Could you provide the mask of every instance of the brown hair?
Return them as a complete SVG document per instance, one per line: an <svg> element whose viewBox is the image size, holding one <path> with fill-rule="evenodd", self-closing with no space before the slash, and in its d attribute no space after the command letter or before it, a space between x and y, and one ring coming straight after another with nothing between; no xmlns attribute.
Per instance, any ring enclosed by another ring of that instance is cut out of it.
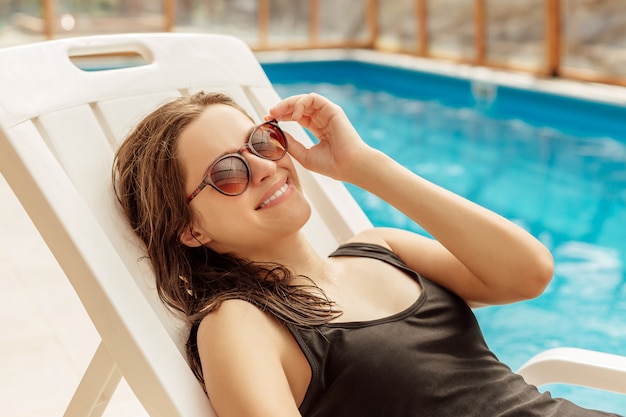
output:
<svg viewBox="0 0 626 417"><path fill-rule="evenodd" d="M161 300L170 308L183 314L190 328L190 334L186 346L188 361L198 379L204 383L196 342L197 326L206 315L218 308L223 301L230 299L243 299L270 313L280 321L303 327L311 327L325 323L340 314L320 289L311 280L309 285L291 285L294 275L286 266L270 263L260 264L228 254L218 253L204 246L193 248L180 243L180 234L192 224L192 214L184 192L183 168L176 155L178 139L184 129L212 104L226 104L246 112L230 98L221 94L200 92L188 97L182 97L163 105L143 119L129 135L116 152L113 167L114 189L122 210L133 229L146 245L146 257L151 261L156 277L156 287Z"/></svg>

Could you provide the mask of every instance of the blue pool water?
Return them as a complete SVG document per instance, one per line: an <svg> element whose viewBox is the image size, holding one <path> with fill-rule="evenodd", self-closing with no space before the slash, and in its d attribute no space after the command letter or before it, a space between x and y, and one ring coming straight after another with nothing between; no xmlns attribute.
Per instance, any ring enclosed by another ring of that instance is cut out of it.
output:
<svg viewBox="0 0 626 417"><path fill-rule="evenodd" d="M488 343L501 360L516 369L534 354L550 348L563 346L584 348L626 355L626 108L506 87L472 83L466 80L353 61L330 61L326 62L265 64L264 68L281 96L312 91L325 95L342 106L365 140L424 177L499 213L523 226L546 245L555 256L555 278L542 296L528 302L477 309L476 313ZM583 388L554 385L547 387L554 395L568 398L583 406L626 414L626 396ZM398 227L426 233L383 201L355 187L348 185L350 191L375 225Z"/></svg>

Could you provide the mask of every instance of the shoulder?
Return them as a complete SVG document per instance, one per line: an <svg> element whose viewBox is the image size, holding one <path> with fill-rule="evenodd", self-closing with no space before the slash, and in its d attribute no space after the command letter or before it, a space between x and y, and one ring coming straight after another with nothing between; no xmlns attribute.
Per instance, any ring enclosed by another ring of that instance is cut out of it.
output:
<svg viewBox="0 0 626 417"><path fill-rule="evenodd" d="M197 341L199 354L202 360L209 357L211 361L223 355L233 358L243 354L249 357L272 356L279 359L290 346L291 334L287 327L272 315L248 301L237 299L231 299L225 301L215 310L202 319L198 329Z"/></svg>
<svg viewBox="0 0 626 417"><path fill-rule="evenodd" d="M379 227L365 230L348 239L345 243L366 243L379 245L395 252L403 252L403 249L407 247L414 249L426 244L427 245L435 242L433 239L405 230L393 228Z"/></svg>
<svg viewBox="0 0 626 417"><path fill-rule="evenodd" d="M288 345L288 331L274 318L249 302L241 300L229 300L222 303L219 308L207 315L201 322L198 333L198 349L205 379L206 390L218 415L223 416L294 416L298 415L289 381L285 372L283 361L284 352Z"/></svg>
<svg viewBox="0 0 626 417"><path fill-rule="evenodd" d="M410 268L419 274L445 286L453 276L455 280L468 277L468 270L452 254L435 239L416 233L401 229L387 228L375 228L360 233L352 238L349 242L356 242L378 244L390 250Z"/></svg>
<svg viewBox="0 0 626 417"><path fill-rule="evenodd" d="M241 334L241 337L252 337L267 334L267 330L279 328L279 324L273 317L248 301L237 299L231 299L225 301L215 310L206 316L201 322L198 331L198 339L221 337L231 338Z"/></svg>
<svg viewBox="0 0 626 417"><path fill-rule="evenodd" d="M385 239L385 228L372 228L361 232L355 235L343 243L366 243L379 245L384 247L390 250L390 246L387 243Z"/></svg>

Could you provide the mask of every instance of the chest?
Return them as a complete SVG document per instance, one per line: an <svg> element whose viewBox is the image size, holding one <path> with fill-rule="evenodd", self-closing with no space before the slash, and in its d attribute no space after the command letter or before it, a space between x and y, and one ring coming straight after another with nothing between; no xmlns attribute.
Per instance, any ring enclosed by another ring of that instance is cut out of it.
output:
<svg viewBox="0 0 626 417"><path fill-rule="evenodd" d="M426 280L422 280L424 287L422 296L409 307L395 315L367 322L332 323L315 330L295 333L298 343L303 347L313 371L307 400L303 405L303 411L311 406L332 409L334 413L321 415L382 415L361 412L355 413L355 407L362 411L385 409L391 415L413 415L415 409L435 407L442 395L447 398L462 398L461 393L481 379L481 372L500 366L487 348L472 312L461 299ZM450 387L450 393L443 395L441 387ZM335 412L344 407L351 407L349 412ZM464 381L461 387L458 383L459 379Z"/></svg>
<svg viewBox="0 0 626 417"><path fill-rule="evenodd" d="M337 258L333 269L335 273L332 280L324 284L322 288L330 300L336 303L337 309L342 310L342 315L333 321L337 322L369 321L391 316L403 311L415 303L422 293L422 289L416 277L396 267L374 259L360 258Z"/></svg>

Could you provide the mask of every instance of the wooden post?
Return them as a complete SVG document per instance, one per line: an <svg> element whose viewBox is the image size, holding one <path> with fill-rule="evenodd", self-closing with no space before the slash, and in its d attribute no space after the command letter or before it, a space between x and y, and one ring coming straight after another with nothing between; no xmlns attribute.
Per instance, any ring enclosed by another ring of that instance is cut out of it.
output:
<svg viewBox="0 0 626 417"><path fill-rule="evenodd" d="M309 3L309 42L313 45L319 45L320 21L320 4L319 0L310 0Z"/></svg>
<svg viewBox="0 0 626 417"><path fill-rule="evenodd" d="M44 37L48 40L53 39L54 35L55 15L54 0L42 0L42 15L44 26Z"/></svg>
<svg viewBox="0 0 626 417"><path fill-rule="evenodd" d="M560 0L545 0L545 71L547 75L558 76L560 69L561 47L561 25Z"/></svg>
<svg viewBox="0 0 626 417"><path fill-rule="evenodd" d="M377 44L379 33L378 8L377 0L368 0L366 13L369 32L369 42L370 48L375 49Z"/></svg>
<svg viewBox="0 0 626 417"><path fill-rule="evenodd" d="M416 0L415 4L416 10L416 20L418 27L417 32L417 36L418 54L422 56L428 56L428 45L429 41L428 37L427 18L427 0Z"/></svg>
<svg viewBox="0 0 626 417"><path fill-rule="evenodd" d="M164 8L164 31L169 32L173 30L175 24L176 16L176 0L164 0L163 6Z"/></svg>
<svg viewBox="0 0 626 417"><path fill-rule="evenodd" d="M485 62L486 56L486 19L485 0L474 0L475 37L474 41L475 55L475 63L482 66Z"/></svg>

